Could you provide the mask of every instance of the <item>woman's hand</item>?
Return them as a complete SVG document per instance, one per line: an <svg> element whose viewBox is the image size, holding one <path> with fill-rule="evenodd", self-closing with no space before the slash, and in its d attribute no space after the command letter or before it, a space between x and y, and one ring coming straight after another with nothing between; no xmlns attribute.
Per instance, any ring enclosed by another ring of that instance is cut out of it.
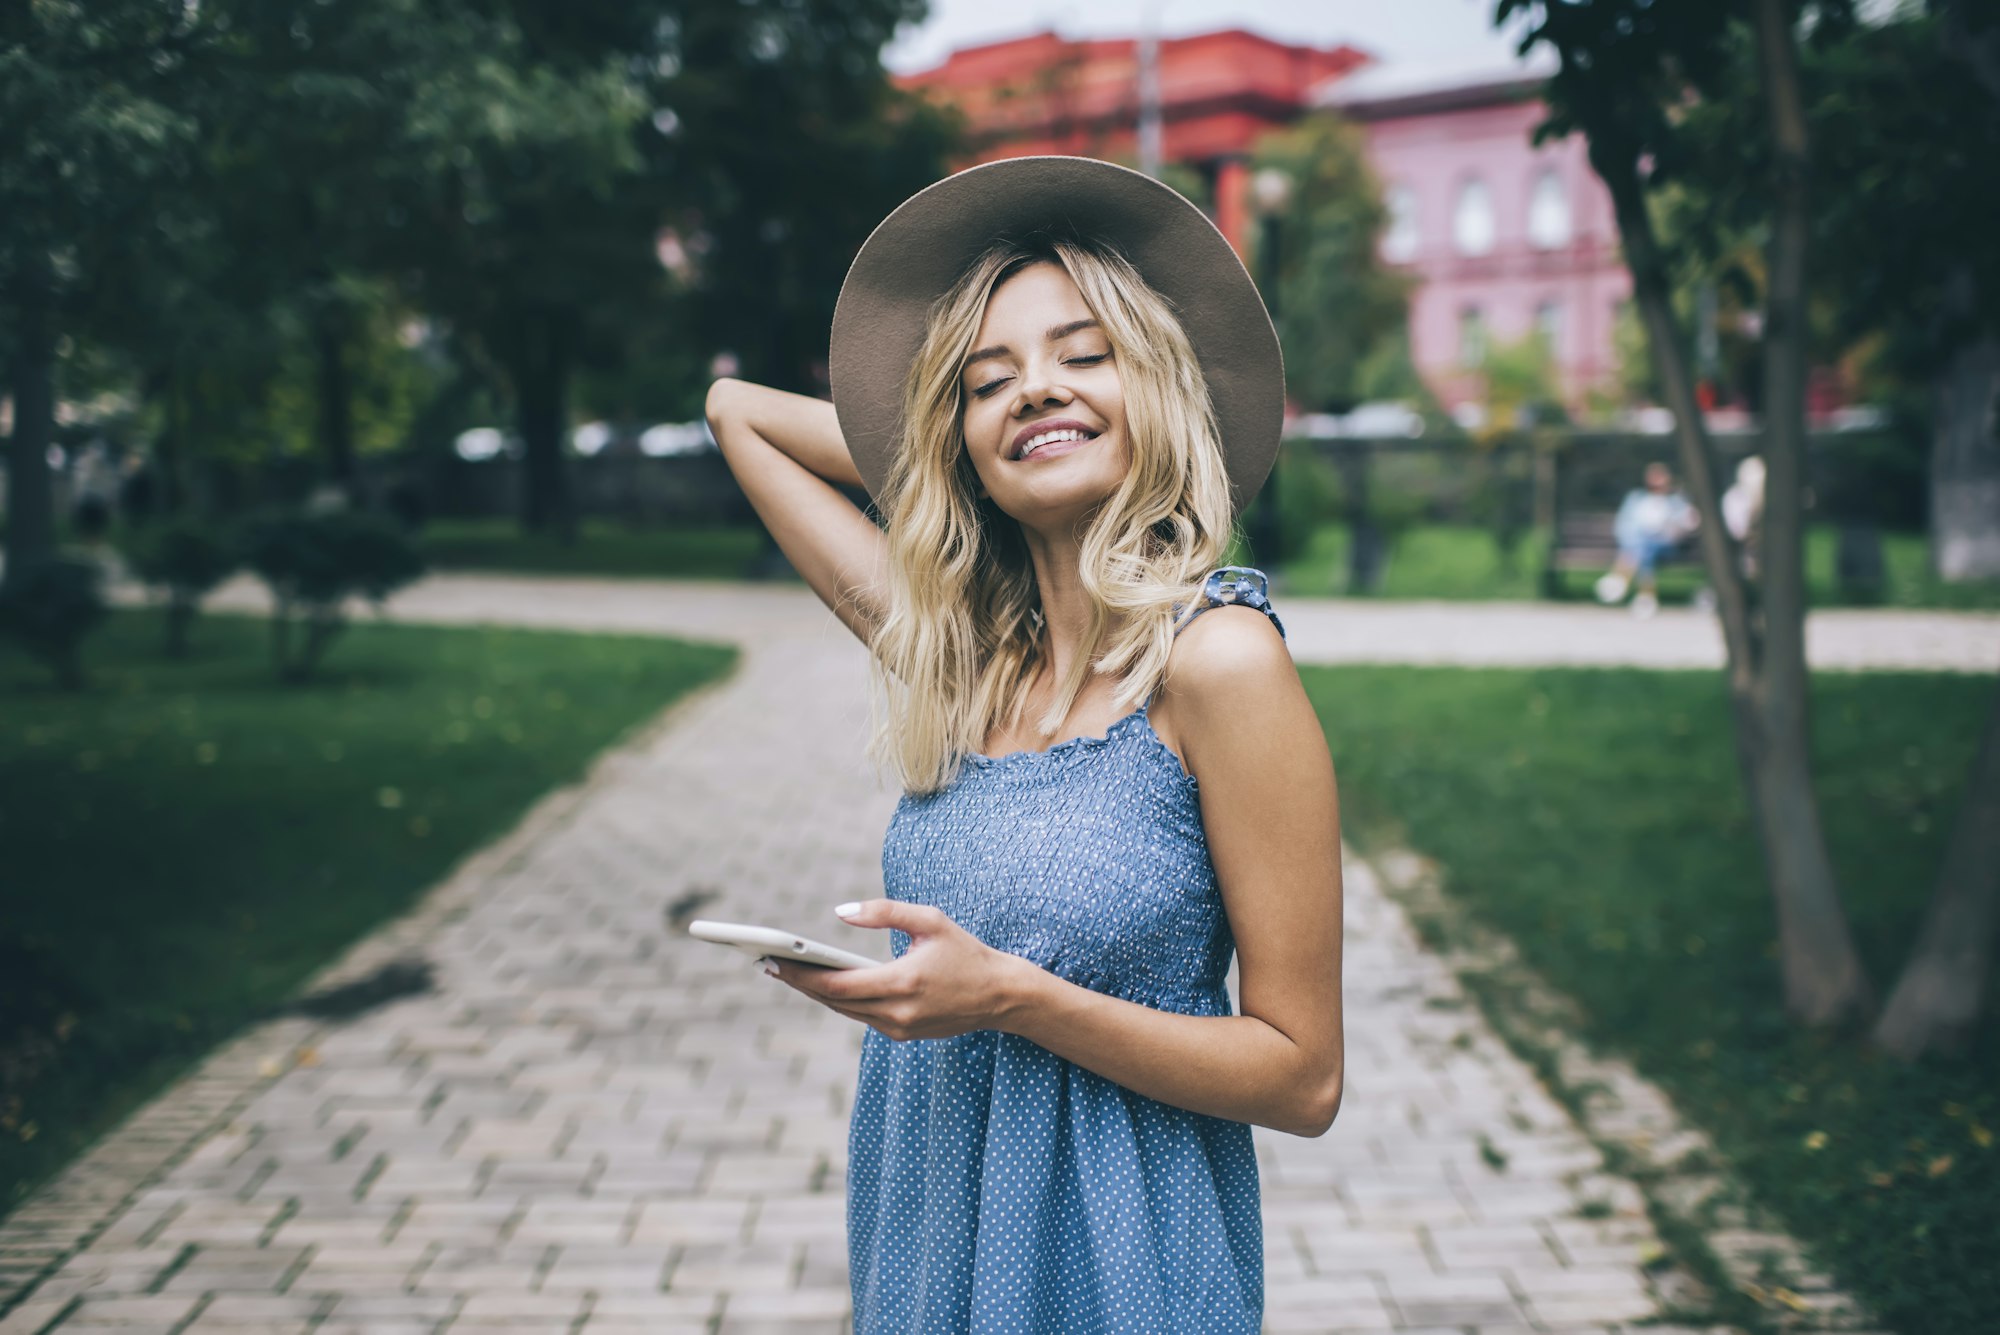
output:
<svg viewBox="0 0 2000 1335"><path fill-rule="evenodd" d="M989 947L936 909L881 898L835 910L852 926L902 929L912 940L903 957L872 968L835 970L768 957L765 967L788 985L845 1016L873 1027L891 1039L946 1038L981 1029L997 1028L1013 994L1010 982L1018 968L1030 966L1022 958Z"/></svg>

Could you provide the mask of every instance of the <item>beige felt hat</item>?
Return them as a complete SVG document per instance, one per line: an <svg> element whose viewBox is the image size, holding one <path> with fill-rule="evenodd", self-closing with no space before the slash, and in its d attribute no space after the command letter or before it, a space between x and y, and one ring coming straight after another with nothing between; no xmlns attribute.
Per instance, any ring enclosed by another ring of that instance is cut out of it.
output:
<svg viewBox="0 0 2000 1335"><path fill-rule="evenodd" d="M1283 411L1283 366L1275 331L1257 290L1229 243L1199 208L1173 189L1141 173L1092 158L1041 156L1002 160L969 168L933 184L896 207L863 244L843 283L832 325L829 372L840 428L870 494L880 497L900 435L905 379L918 354L930 306L986 248L1002 238L1048 232L1108 243L1128 258L1148 283L1171 303L1191 340L1212 396L1236 509L1239 513L1263 483L1276 457Z"/></svg>

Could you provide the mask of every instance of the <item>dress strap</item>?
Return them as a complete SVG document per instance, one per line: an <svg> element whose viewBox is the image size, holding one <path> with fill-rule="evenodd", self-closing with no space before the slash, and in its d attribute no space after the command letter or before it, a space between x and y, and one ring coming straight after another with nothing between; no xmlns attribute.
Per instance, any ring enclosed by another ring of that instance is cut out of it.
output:
<svg viewBox="0 0 2000 1335"><path fill-rule="evenodd" d="M1215 607L1233 604L1249 606L1267 615L1282 638L1286 636L1282 623L1269 601L1267 576L1260 570L1248 567L1224 566L1209 575L1202 590L1203 602L1175 630L1176 635L1202 613Z"/></svg>
<svg viewBox="0 0 2000 1335"><path fill-rule="evenodd" d="M1204 612L1212 608L1232 604L1246 605L1267 615L1283 640L1285 633L1282 622L1269 602L1267 577L1262 571L1248 567L1224 566L1211 573L1203 584L1201 604L1174 628L1175 637ZM1149 710L1154 694L1149 693L1137 712L1144 713ZM1176 603L1175 612L1178 618L1185 605Z"/></svg>

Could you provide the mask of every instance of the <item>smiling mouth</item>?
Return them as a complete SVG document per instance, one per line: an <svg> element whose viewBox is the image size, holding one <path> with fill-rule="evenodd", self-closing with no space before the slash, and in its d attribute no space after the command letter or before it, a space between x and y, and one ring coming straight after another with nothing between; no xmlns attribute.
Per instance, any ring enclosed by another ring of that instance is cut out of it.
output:
<svg viewBox="0 0 2000 1335"><path fill-rule="evenodd" d="M1077 428L1059 428L1038 434L1028 439L1015 456L1016 461L1024 460L1049 446L1074 442L1079 443L1095 439L1097 434Z"/></svg>

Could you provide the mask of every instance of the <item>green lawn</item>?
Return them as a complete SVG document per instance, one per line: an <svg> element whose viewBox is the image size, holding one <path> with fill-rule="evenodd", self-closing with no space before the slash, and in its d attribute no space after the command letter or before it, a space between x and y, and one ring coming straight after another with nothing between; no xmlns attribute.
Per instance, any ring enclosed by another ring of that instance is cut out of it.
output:
<svg viewBox="0 0 2000 1335"><path fill-rule="evenodd" d="M193 657L181 664L160 657L161 624L153 613L118 613L86 646L95 681L84 694L60 694L27 659L0 653L0 942L13 977L0 977L0 1046L63 1033L53 1062L0 1110L0 1213L223 1037L281 1002L343 947L410 904L465 854L503 832L544 792L581 776L594 755L685 691L728 670L733 650L648 638L359 624L329 654L323 681L298 689L273 684L263 622L222 616L197 623Z"/></svg>
<svg viewBox="0 0 2000 1335"><path fill-rule="evenodd" d="M1532 600L1540 597L1546 538L1539 531L1527 534L1510 562L1503 562L1488 531L1471 526L1425 525L1408 529L1396 539L1385 565L1382 584L1375 596L1387 599ZM1887 582L1881 602L1887 606L2000 610L2000 583L1945 584L1929 572L1926 542L1922 535L1893 533L1883 537ZM1313 531L1295 554L1277 566L1289 593L1306 596L1343 596L1347 589L1348 531L1344 525L1328 525ZM1806 559L1809 596L1815 606L1836 606L1852 601L1842 594L1834 578L1836 534L1828 527L1808 530ZM1706 581L1698 563L1668 567L1661 572L1660 589L1663 602L1686 602ZM1579 571L1568 574L1565 586L1571 597L1588 598L1593 575Z"/></svg>
<svg viewBox="0 0 2000 1335"><path fill-rule="evenodd" d="M765 549L759 531L743 526L634 528L606 521L587 521L576 544L567 547L552 538L523 536L512 519L434 521L424 529L421 541L429 561L438 569L586 575L712 579L739 579ZM1539 600L1546 538L1537 531L1524 536L1510 562L1502 560L1488 531L1473 526L1432 524L1409 528L1395 539L1377 596L1388 599ZM2000 610L2000 584L1947 585L1929 575L1923 536L1891 533L1884 538L1889 583L1882 602L1891 606ZM1347 529L1330 523L1311 532L1291 557L1276 566L1287 592L1300 596L1342 596L1346 593ZM1834 606L1846 601L1834 582L1834 532L1817 527L1809 531L1807 556L1810 593L1815 605ZM1696 564L1664 570L1660 589L1665 602L1686 602L1706 581ZM1566 583L1571 597L1588 598L1592 576L1575 571ZM1258 564L1248 546L1239 540L1224 559L1236 564Z"/></svg>
<svg viewBox="0 0 2000 1335"><path fill-rule="evenodd" d="M434 568L602 576L738 579L765 548L760 530L746 526L688 526L635 528L607 521L585 521L575 544L567 546L549 536L526 536L512 519L432 521L424 527L419 542Z"/></svg>
<svg viewBox="0 0 2000 1335"><path fill-rule="evenodd" d="M1904 1068L1875 1058L1854 1040L1795 1033L1781 1013L1771 910L1737 772L1720 674L1310 667L1303 672L1334 751L1348 835L1363 849L1404 844L1438 859L1449 894L1517 941L1529 962L1588 1013L1587 1041L1628 1055L1713 1134L1749 1184L1900 1335L1958 1335L1987 1327L2000 1307L2000 1071L2000 1003L1990 1004L1984 1040L1968 1058ZM1824 819L1859 945L1880 988L1887 989L1913 937L1995 681L1987 677L1821 674L1815 682L1816 755Z"/></svg>

